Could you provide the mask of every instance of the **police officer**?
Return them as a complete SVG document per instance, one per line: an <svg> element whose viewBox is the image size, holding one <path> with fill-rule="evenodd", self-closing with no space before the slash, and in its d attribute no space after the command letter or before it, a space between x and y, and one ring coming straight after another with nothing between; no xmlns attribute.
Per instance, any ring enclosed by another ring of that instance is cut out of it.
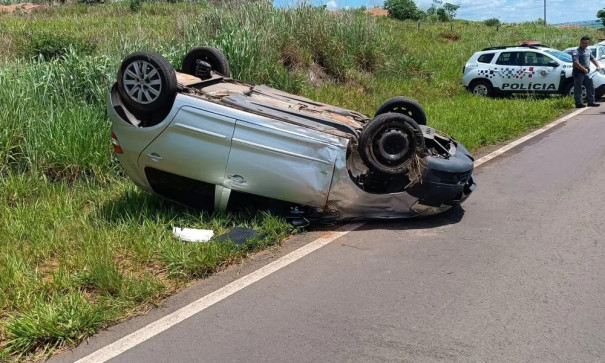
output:
<svg viewBox="0 0 605 363"><path fill-rule="evenodd" d="M593 107L597 107L601 105L595 102L595 93L592 78L588 76L590 69L590 62L594 63L598 71L600 71L600 66L596 59L587 48L590 42L590 38L584 35L581 39L580 46L572 52L573 64L573 69L572 73L574 80L574 96L576 108L586 107L582 103L581 97L582 91L582 84L586 88L587 96L588 106Z"/></svg>

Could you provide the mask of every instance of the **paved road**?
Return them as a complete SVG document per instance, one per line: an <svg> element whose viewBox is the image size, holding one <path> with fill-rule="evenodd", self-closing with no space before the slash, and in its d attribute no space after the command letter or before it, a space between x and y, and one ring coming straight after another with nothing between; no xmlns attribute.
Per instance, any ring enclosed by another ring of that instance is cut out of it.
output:
<svg viewBox="0 0 605 363"><path fill-rule="evenodd" d="M480 167L476 172L479 185L475 193L463 206L445 215L423 220L367 224L198 314L116 357L110 362L377 362L488 361L492 362L533 361L584 362L605 361L605 156L605 108L589 110L514 150ZM73 352L57 357L53 361L73 361L143 325L172 307L168 306L147 316L113 328ZM234 278L232 271L206 281L169 304L178 305L195 298ZM284 250L292 249L315 235L311 233L285 246ZM271 255L266 254L240 269L253 269Z"/></svg>

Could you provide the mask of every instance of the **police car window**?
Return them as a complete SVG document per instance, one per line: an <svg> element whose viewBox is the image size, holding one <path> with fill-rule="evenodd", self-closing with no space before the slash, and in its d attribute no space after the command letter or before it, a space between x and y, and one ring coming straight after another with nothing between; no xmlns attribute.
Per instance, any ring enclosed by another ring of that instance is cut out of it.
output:
<svg viewBox="0 0 605 363"><path fill-rule="evenodd" d="M521 62L522 62L521 65L528 66L533 66L537 65L538 60L537 59L537 53L533 52L524 52L523 55Z"/></svg>
<svg viewBox="0 0 605 363"><path fill-rule="evenodd" d="M553 60L551 58L541 53L533 52L525 52L521 54L525 55L524 56L522 61L522 65L525 66L544 66Z"/></svg>
<svg viewBox="0 0 605 363"><path fill-rule="evenodd" d="M552 49L547 49L549 50L545 50L545 52L564 62L572 62L572 56L569 54L558 50ZM572 53L573 50L568 51Z"/></svg>
<svg viewBox="0 0 605 363"><path fill-rule="evenodd" d="M596 58L597 54L596 53L596 48L592 48L591 51L592 56Z"/></svg>
<svg viewBox="0 0 605 363"><path fill-rule="evenodd" d="M483 63L490 63L492 60L494 56L494 53L489 53L481 55L478 59L478 62Z"/></svg>
<svg viewBox="0 0 605 363"><path fill-rule="evenodd" d="M496 62L496 64L501 65L518 65L517 58L517 52L502 52L498 58Z"/></svg>

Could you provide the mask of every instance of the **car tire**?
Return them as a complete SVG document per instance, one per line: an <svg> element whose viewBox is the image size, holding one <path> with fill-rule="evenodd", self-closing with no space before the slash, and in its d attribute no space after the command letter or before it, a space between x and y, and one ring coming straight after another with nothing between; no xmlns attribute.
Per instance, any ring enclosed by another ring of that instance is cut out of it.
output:
<svg viewBox="0 0 605 363"><path fill-rule="evenodd" d="M196 47L188 52L183 60L181 72L195 76L196 76L197 62L199 60L209 63L213 71L226 77L230 77L230 72L228 60L220 50L212 47Z"/></svg>
<svg viewBox="0 0 605 363"><path fill-rule="evenodd" d="M565 95L567 95L573 97L574 97L574 83L575 82L571 81L566 85L565 90ZM585 87L583 85L582 88L582 94L581 98L582 100L586 100L587 98L587 92ZM595 96L596 98L596 93Z"/></svg>
<svg viewBox="0 0 605 363"><path fill-rule="evenodd" d="M420 104L415 100L404 97L394 97L384 102L378 109L375 114L375 116L386 113L391 112L400 113L408 116L414 120L417 124L422 125L426 125L427 119L426 114L424 110Z"/></svg>
<svg viewBox="0 0 605 363"><path fill-rule="evenodd" d="M388 175L399 175L407 172L412 164L414 159L414 155L424 151L425 146L422 131L418 125L411 117L398 113L390 112L381 114L372 119L361 132L359 144L359 153L366 166L377 173Z"/></svg>
<svg viewBox="0 0 605 363"><path fill-rule="evenodd" d="M134 111L140 111L144 113L157 112L165 112L171 107L176 96L177 90L177 81L174 69L170 63L163 57L159 54L152 52L138 52L129 55L123 61L119 69L117 79L118 91L123 101L128 108Z"/></svg>
<svg viewBox="0 0 605 363"><path fill-rule="evenodd" d="M487 80L483 79L479 79L472 82L469 88L470 91L473 95L485 97L493 97L494 95L494 90L492 84Z"/></svg>

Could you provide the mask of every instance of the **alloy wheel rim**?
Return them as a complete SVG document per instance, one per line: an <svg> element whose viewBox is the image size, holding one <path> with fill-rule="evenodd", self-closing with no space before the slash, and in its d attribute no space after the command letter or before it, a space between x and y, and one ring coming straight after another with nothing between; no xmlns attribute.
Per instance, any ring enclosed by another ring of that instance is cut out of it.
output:
<svg viewBox="0 0 605 363"><path fill-rule="evenodd" d="M157 100L160 96L162 89L162 82L160 74L155 66L148 62L143 60L138 60L129 64L126 69L123 76L124 89L130 98L140 104L150 104Z"/></svg>
<svg viewBox="0 0 605 363"><path fill-rule="evenodd" d="M487 96L487 87L484 85L480 84L480 85L475 86L473 92L475 95L482 96Z"/></svg>

